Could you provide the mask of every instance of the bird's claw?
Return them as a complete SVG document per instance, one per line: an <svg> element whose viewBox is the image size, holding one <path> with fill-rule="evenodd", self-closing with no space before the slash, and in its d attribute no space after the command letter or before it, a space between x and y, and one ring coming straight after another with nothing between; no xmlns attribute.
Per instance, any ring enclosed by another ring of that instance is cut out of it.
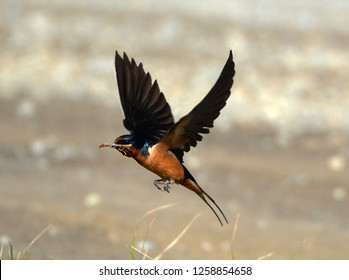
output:
<svg viewBox="0 0 349 280"><path fill-rule="evenodd" d="M157 188L157 189L165 191L169 193L171 186L169 185L173 184L173 181L160 179L159 180L155 180L154 183L154 184Z"/></svg>
<svg viewBox="0 0 349 280"><path fill-rule="evenodd" d="M169 181L168 181L164 184L163 189L163 190L169 193L169 192L171 188L171 185L170 187L171 182Z"/></svg>

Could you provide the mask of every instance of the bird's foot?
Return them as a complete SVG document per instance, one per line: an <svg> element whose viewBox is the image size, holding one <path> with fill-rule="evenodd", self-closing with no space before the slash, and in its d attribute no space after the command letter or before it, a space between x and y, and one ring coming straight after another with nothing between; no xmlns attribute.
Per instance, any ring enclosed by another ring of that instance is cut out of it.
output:
<svg viewBox="0 0 349 280"><path fill-rule="evenodd" d="M160 190L161 190L165 191L169 193L169 191L171 187L170 185L171 185L175 182L171 180L167 180L159 179L154 181L154 185Z"/></svg>

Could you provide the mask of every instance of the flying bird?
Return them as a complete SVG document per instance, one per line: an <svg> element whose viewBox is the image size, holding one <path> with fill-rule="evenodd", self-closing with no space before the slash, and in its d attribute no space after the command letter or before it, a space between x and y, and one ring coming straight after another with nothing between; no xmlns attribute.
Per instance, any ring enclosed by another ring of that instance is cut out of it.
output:
<svg viewBox="0 0 349 280"><path fill-rule="evenodd" d="M229 56L218 79L212 88L199 104L194 107L190 112L175 123L169 104L160 90L156 80L152 83L151 75L145 72L142 63L137 65L134 59L129 60L125 52L122 58L116 50L115 60L116 76L121 103L124 113L123 125L130 133L116 138L113 144L102 143L99 147L108 147L117 149L124 156L133 158L141 165L161 178L154 181L154 185L159 189L169 192L171 185L175 183L183 186L196 193L210 208L214 213L222 226L222 220L209 201L216 207L224 219L228 223L226 216L210 195L203 190L185 166L183 160L184 152L189 152L191 147L196 147L197 143L203 139L202 134L208 134L213 125L214 120L219 116L221 110L226 104L232 86L235 69L232 51L230 51Z"/></svg>

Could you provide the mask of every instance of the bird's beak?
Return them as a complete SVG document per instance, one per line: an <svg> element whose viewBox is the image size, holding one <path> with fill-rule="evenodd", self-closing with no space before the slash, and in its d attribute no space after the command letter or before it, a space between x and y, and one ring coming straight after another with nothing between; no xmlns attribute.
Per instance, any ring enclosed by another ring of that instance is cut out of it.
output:
<svg viewBox="0 0 349 280"><path fill-rule="evenodd" d="M117 148L121 146L118 144L113 143L113 144L110 145L110 148L118 149Z"/></svg>

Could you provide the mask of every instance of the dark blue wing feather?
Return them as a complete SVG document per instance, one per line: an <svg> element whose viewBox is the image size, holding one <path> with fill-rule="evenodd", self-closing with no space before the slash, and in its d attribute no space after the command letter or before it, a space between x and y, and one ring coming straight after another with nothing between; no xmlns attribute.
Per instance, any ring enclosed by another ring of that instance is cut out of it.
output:
<svg viewBox="0 0 349 280"><path fill-rule="evenodd" d="M115 59L116 75L121 103L124 112L125 118L123 122L125 128L129 130L139 144L141 145L146 142L154 143L160 140L173 125L174 121L169 104L167 102L156 81L153 84L150 74L145 72L141 63L138 66L132 58L131 62L125 53L122 58L116 51Z"/></svg>
<svg viewBox="0 0 349 280"><path fill-rule="evenodd" d="M226 105L226 101L231 93L231 88L233 84L233 78L235 74L235 65L233 59L232 51L231 50L225 65L218 79L212 88L200 103L195 106L192 111L178 121L168 132L161 141L168 146L168 148L174 152L179 160L182 161L184 153L189 151L191 147L195 147L200 140L204 137L200 134L205 134L209 133L209 129L213 127L214 120L218 117L222 108Z"/></svg>

